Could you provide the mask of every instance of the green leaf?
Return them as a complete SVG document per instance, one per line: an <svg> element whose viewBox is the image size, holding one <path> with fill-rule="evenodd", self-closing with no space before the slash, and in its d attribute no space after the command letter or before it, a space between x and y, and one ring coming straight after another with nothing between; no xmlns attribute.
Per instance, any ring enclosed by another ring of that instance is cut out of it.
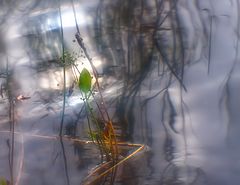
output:
<svg viewBox="0 0 240 185"><path fill-rule="evenodd" d="M90 92L91 88L91 84L92 78L89 72L85 67L81 72L80 75L78 84L81 91L86 94L89 92Z"/></svg>
<svg viewBox="0 0 240 185"><path fill-rule="evenodd" d="M3 178L0 178L0 185L7 185L7 181Z"/></svg>

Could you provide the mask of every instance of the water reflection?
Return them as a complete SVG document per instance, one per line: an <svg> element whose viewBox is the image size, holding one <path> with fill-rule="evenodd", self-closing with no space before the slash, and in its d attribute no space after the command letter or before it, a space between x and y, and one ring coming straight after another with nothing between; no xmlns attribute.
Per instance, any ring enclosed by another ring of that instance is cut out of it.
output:
<svg viewBox="0 0 240 185"><path fill-rule="evenodd" d="M0 1L0 8L0 99L1 120L0 124L1 140L0 164L5 167L0 169L0 175L17 184L79 184L83 179L100 160L97 150L93 146L65 140L61 142L57 141L63 98L63 85L62 66L59 60L64 42L67 50L76 52L78 64L87 63L75 39L76 32L72 1L76 10L76 20L86 47L98 69L100 80L110 113L122 141L145 144L151 148L118 168L115 184L142 184L147 185L168 184L238 184L240 180L238 175L239 167L238 133L240 129L238 111L240 102L238 97L239 65L239 0L221 2L213 0L201 0L193 1L129 0L55 1L38 1L30 0L25 2L15 1ZM64 134L73 137L87 138L86 112L74 82L74 71L68 66L66 82L67 90L66 95L67 99L66 110L64 114ZM64 41L61 34L59 5L61 9ZM31 98L19 101L17 97L22 96Z"/></svg>

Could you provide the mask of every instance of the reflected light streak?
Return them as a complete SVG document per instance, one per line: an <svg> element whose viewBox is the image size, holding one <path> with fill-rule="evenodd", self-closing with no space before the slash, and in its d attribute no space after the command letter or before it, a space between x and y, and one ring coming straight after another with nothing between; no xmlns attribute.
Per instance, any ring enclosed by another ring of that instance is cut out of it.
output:
<svg viewBox="0 0 240 185"><path fill-rule="evenodd" d="M58 90L62 88L63 82L62 84L63 76L61 69L60 71L49 70L48 74L47 75L43 75L45 74L39 76L40 87L44 89L53 89ZM66 76L66 87L72 86L71 85L71 83L72 81L68 71L66 71L67 75Z"/></svg>
<svg viewBox="0 0 240 185"><path fill-rule="evenodd" d="M76 25L73 12L72 10L65 10L64 12L63 10L62 17L62 21L63 27L75 27ZM83 26L81 25L86 25L88 19L87 16L84 15L83 12L76 12L77 21L78 25Z"/></svg>
<svg viewBox="0 0 240 185"><path fill-rule="evenodd" d="M71 9L66 10L62 11L62 22L63 28L74 27L76 26L76 24L75 20L74 15ZM48 26L48 30L55 29L56 29L56 23L59 28L61 24L60 20L61 22L59 15L58 15L54 17L49 17L46 22L47 28ZM77 20L78 25L81 26L85 25L90 21L89 17L88 17L81 12L77 12L76 14Z"/></svg>
<svg viewBox="0 0 240 185"><path fill-rule="evenodd" d="M66 4L61 6L62 18L63 23L63 27L75 27L76 24L75 23L74 15L73 13L72 6L68 4ZM80 7L75 5L76 10L76 16L78 25L82 25L81 26L86 24L89 22L91 18L90 17L85 15L83 10L80 9ZM43 15L46 15L54 12L58 12L58 9L54 8L47 8L45 9L35 10L35 11L30 13L29 16L31 17L35 17ZM47 25L50 26L55 23L56 18L60 26L60 20L59 15L53 19L49 18L47 20Z"/></svg>
<svg viewBox="0 0 240 185"><path fill-rule="evenodd" d="M55 8L48 8L46 9L41 9L33 11L30 13L28 18L37 18L42 16L43 15L47 15L48 17L46 21L41 23L43 27L42 32L49 31L55 29L61 25L60 21L60 17L57 9ZM64 28L73 27L77 26L76 25L72 7L68 5L64 5L61 7L62 13L62 24ZM15 21L13 25L12 23L7 34L8 35L8 39L14 39L22 36L22 35L20 31L21 27L23 26L21 21ZM92 20L90 16L85 15L83 10L81 10L78 6L74 7L77 9L76 16L78 25L81 26L85 25L91 22ZM54 17L53 18L52 13L56 13Z"/></svg>

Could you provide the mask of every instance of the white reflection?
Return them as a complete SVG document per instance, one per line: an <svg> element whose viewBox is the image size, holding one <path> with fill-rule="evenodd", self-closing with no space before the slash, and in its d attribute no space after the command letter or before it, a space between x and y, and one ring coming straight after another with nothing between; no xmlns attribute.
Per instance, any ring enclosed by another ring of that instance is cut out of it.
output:
<svg viewBox="0 0 240 185"><path fill-rule="evenodd" d="M71 106L75 106L79 104L83 104L85 102L81 99L82 97L80 95L78 96L73 96L69 97L68 101L68 105Z"/></svg>
<svg viewBox="0 0 240 185"><path fill-rule="evenodd" d="M63 73L60 69L60 71L49 70L47 74L46 73L39 75L39 80L40 84L39 84L41 88L46 89L53 89L58 90L63 88ZM71 85L72 81L72 74L71 76L67 70L66 72L66 87L69 87Z"/></svg>
<svg viewBox="0 0 240 185"><path fill-rule="evenodd" d="M96 68L102 67L103 62L102 61L100 58L95 57L94 59L93 57L93 63Z"/></svg>
<svg viewBox="0 0 240 185"><path fill-rule="evenodd" d="M62 18L62 24L63 28L71 27L75 27L76 25L75 18L72 10L70 9L66 10L63 10L61 14ZM51 17L47 18L46 25L49 30L56 29L56 22L59 28L61 24L60 16L57 14L55 17ZM86 25L89 20L90 22L89 17L88 17L82 12L78 12L76 13L77 23L79 26Z"/></svg>
<svg viewBox="0 0 240 185"><path fill-rule="evenodd" d="M11 40L19 37L22 35L19 33L19 29L21 25L19 24L21 23L13 23L15 24L11 25L6 33L6 36L7 40Z"/></svg>
<svg viewBox="0 0 240 185"><path fill-rule="evenodd" d="M73 11L65 10L62 13L62 23L63 27L74 27L76 24L74 16ZM78 25L83 26L81 25L86 25L87 21L87 19L86 15L83 14L83 12L77 12L76 15Z"/></svg>

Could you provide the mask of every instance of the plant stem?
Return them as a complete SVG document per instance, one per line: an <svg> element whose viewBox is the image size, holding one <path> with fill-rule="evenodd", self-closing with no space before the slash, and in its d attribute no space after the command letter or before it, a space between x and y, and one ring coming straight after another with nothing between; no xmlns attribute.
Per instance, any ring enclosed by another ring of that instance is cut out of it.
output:
<svg viewBox="0 0 240 185"><path fill-rule="evenodd" d="M61 118L60 127L59 136L62 137L63 130L64 116L65 112L66 96L66 74L65 61L65 57L64 53L65 51L64 44L64 40L63 27L62 22L61 5L60 0L59 1L59 10L60 22L61 26L60 24L61 31L62 45L62 51L63 67L63 101L62 114Z"/></svg>
<svg viewBox="0 0 240 185"><path fill-rule="evenodd" d="M63 155L64 165L66 175L67 185L70 185L70 183L68 171L67 159L66 156L64 144L62 140L63 130L63 126L65 113L66 99L66 69L65 62L66 64L65 57L64 39L64 37L62 21L61 7L61 3L60 0L59 1L59 9L60 23L62 43L62 50L63 68L63 103L61 119L60 126L59 137L60 135L60 142L62 150Z"/></svg>

